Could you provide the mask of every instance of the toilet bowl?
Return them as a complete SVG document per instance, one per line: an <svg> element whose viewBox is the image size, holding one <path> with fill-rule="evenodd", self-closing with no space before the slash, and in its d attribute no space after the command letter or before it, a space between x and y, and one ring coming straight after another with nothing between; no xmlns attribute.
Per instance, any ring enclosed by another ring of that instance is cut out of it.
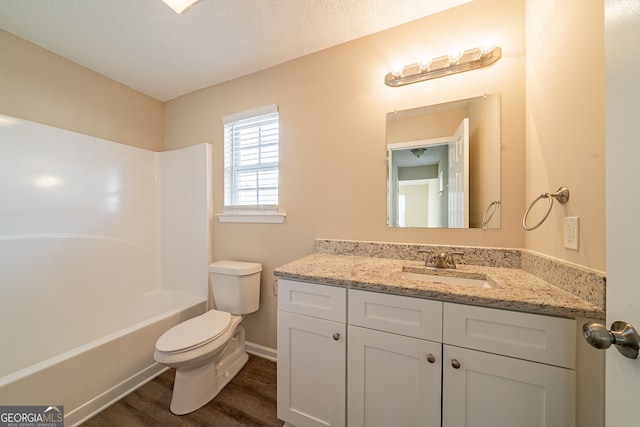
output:
<svg viewBox="0 0 640 427"><path fill-rule="evenodd" d="M195 411L213 399L240 370L249 359L245 349L245 330L240 324L245 315L258 309L261 264L232 261L221 261L210 264L210 273L216 307L199 316L178 324L166 332L157 340L154 358L157 362L176 369L176 374L170 410L175 414L182 415Z"/></svg>

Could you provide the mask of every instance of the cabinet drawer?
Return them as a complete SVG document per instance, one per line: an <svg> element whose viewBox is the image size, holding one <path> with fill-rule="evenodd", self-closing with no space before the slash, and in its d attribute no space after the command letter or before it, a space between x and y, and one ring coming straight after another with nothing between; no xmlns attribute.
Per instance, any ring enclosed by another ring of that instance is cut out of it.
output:
<svg viewBox="0 0 640 427"><path fill-rule="evenodd" d="M349 324L378 330L397 334L440 342L442 335L442 302L410 297L357 290L349 290Z"/></svg>
<svg viewBox="0 0 640 427"><path fill-rule="evenodd" d="M301 314L343 323L346 323L346 288L290 280L288 279L278 279L278 309L284 311Z"/></svg>
<svg viewBox="0 0 640 427"><path fill-rule="evenodd" d="M574 320L531 314L484 308L448 303L444 303L444 316L443 343L469 348L573 369L575 368L575 356L576 336Z"/></svg>

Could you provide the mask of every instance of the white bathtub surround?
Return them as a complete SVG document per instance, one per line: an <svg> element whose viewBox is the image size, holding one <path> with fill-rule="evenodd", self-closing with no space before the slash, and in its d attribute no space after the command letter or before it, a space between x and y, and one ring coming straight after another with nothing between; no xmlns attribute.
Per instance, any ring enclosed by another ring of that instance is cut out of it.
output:
<svg viewBox="0 0 640 427"><path fill-rule="evenodd" d="M158 198L160 217L160 276L162 288L184 290L207 300L209 295L208 285L209 243L209 226L213 211L211 184L211 144L201 144L189 148L158 153Z"/></svg>
<svg viewBox="0 0 640 427"><path fill-rule="evenodd" d="M206 311L208 295L209 223L211 217L210 166L210 145L204 144L173 152L157 153L27 121L0 115L0 271L0 340L7 351L0 352L0 404L56 404L65 406L65 420L70 426L89 416L158 373L162 368L153 361L154 341L172 325Z"/></svg>

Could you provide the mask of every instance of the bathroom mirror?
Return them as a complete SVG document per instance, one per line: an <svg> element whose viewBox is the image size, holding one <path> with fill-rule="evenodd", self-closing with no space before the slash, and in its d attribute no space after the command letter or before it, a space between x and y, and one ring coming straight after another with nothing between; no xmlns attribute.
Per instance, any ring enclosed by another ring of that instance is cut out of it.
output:
<svg viewBox="0 0 640 427"><path fill-rule="evenodd" d="M475 228L500 229L500 94L491 94L478 97L395 112L387 113L387 223L389 227Z"/></svg>

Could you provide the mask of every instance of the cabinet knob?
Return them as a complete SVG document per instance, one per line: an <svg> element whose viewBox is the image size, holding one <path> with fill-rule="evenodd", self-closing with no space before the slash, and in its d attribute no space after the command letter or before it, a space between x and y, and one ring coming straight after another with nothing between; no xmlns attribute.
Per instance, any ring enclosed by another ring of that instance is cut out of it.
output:
<svg viewBox="0 0 640 427"><path fill-rule="evenodd" d="M435 363L436 361L436 357L432 354L428 354L426 358L429 363Z"/></svg>
<svg viewBox="0 0 640 427"><path fill-rule="evenodd" d="M334 340L338 341L340 338L340 334L338 333L334 333L332 337L333 337Z"/></svg>
<svg viewBox="0 0 640 427"><path fill-rule="evenodd" d="M460 362L457 360L452 358L451 365L454 369L459 369L461 366Z"/></svg>

